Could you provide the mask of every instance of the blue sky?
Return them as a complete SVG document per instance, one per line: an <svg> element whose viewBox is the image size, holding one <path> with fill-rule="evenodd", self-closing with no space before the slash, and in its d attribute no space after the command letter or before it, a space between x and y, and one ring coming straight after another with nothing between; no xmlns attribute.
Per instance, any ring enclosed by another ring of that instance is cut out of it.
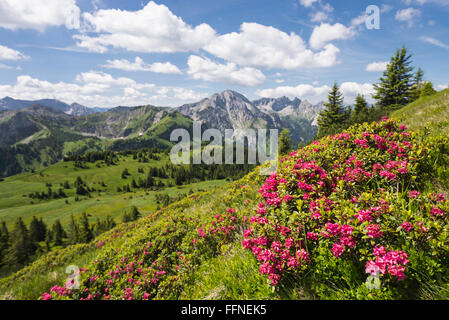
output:
<svg viewBox="0 0 449 320"><path fill-rule="evenodd" d="M397 48L405 44L413 56L414 65L425 70L425 79L433 82L436 88L443 89L449 85L449 0L352 1L312 0L232 0L220 1L188 0L130 1L104 0L0 0L0 97L9 96L19 99L56 98L69 103L76 102L92 107L150 104L165 106L176 106L195 101L226 89L237 90L252 99L263 97L297 96L315 103L326 98L330 86L336 81L340 84L347 103L351 103L356 94L361 93L369 99L373 83L377 82L386 63ZM380 9L380 29L367 29L365 11L370 4Z"/></svg>

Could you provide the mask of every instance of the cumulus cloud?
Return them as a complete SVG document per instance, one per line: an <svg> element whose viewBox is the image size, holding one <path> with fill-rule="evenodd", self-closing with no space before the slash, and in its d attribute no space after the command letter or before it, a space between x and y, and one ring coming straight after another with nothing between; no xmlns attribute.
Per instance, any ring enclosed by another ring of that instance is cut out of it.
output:
<svg viewBox="0 0 449 320"><path fill-rule="evenodd" d="M0 27L11 30L26 29L34 29L42 32L48 27L66 25L75 17L79 16L80 10L76 4L76 0L34 0L31 2L28 0L0 0Z"/></svg>
<svg viewBox="0 0 449 320"><path fill-rule="evenodd" d="M280 97L286 96L291 98L298 97L302 99L307 99L313 103L317 103L325 99L328 93L331 88L329 86L325 85L317 87L307 84L301 84L297 86L281 86L274 88L260 90L256 91L256 94L261 97L279 98Z"/></svg>
<svg viewBox="0 0 449 320"><path fill-rule="evenodd" d="M5 46L0 45L0 60L10 60L14 61L24 59L28 59L28 57L24 55L20 52L16 50L9 48Z"/></svg>
<svg viewBox="0 0 449 320"><path fill-rule="evenodd" d="M318 11L312 14L311 15L311 22L320 22L328 19L329 17L327 13L323 11Z"/></svg>
<svg viewBox="0 0 449 320"><path fill-rule="evenodd" d="M231 62L244 66L248 66L258 68L265 68L296 69L302 67L308 67L312 68L321 67L329 67L337 64L337 56L339 49L331 44L326 45L321 51L315 52L307 48L306 44L300 36L292 32L288 34L273 27L254 23L243 23L240 28L240 32L233 32L219 36L204 47L205 50L216 56Z"/></svg>
<svg viewBox="0 0 449 320"><path fill-rule="evenodd" d="M332 25L327 23L322 23L320 26L316 26L313 30L312 34L309 40L310 45L314 49L319 49L325 46L329 42L336 40L342 40L352 38L356 34L355 30L351 27L347 27L339 23Z"/></svg>
<svg viewBox="0 0 449 320"><path fill-rule="evenodd" d="M319 0L300 0L300 2L303 6L307 7L311 7L312 5L318 1Z"/></svg>
<svg viewBox="0 0 449 320"><path fill-rule="evenodd" d="M437 90L443 90L449 88L449 85L437 85Z"/></svg>
<svg viewBox="0 0 449 320"><path fill-rule="evenodd" d="M421 37L420 36L420 40L431 44L442 48L448 50L449 50L449 45L448 45L437 39L431 37L425 36Z"/></svg>
<svg viewBox="0 0 449 320"><path fill-rule="evenodd" d="M169 62L162 63L158 62L151 64L146 64L140 57L136 57L133 63L126 59L107 60L105 65L101 67L112 69L117 69L127 71L146 71L159 73L172 74L182 74L178 67L174 65Z"/></svg>
<svg viewBox="0 0 449 320"><path fill-rule="evenodd" d="M366 66L366 71L371 72L383 72L386 68L389 62L387 61L381 61L379 62L375 62L371 63Z"/></svg>
<svg viewBox="0 0 449 320"><path fill-rule="evenodd" d="M164 5L159 5L151 1L139 11L130 11L114 9L106 9L97 11L93 13L84 13L83 16L85 23L82 34L75 35L74 38L78 40L77 45L85 48L91 51L103 53L107 51L109 47L121 48L129 51L146 52L183 52L197 50L209 42L215 35L215 31L208 25L204 23L194 27L187 24L180 18L175 15ZM96 35L88 35L93 32Z"/></svg>
<svg viewBox="0 0 449 320"><path fill-rule="evenodd" d="M149 104L169 106L168 105L176 106L188 102L194 102L204 97L206 94L202 93L198 93L190 89L174 87L159 87L154 84L148 83L138 83L134 80L129 78L117 78L105 73L93 71L89 71L78 75L73 83L65 82L51 82L26 75L18 76L14 84L6 85L0 85L0 96L10 96L17 99L33 100L50 98L57 99L69 103L76 102L91 107L112 107L120 105L127 106L131 106Z"/></svg>
<svg viewBox="0 0 449 320"><path fill-rule="evenodd" d="M261 71L254 68L247 67L243 68L238 68L236 64L232 63L223 64L219 64L209 59L191 55L188 60L188 68L189 66L188 74L197 80L203 80L209 82L221 82L246 86L256 86L261 84L265 81L266 77Z"/></svg>
<svg viewBox="0 0 449 320"><path fill-rule="evenodd" d="M445 0L403 0L403 2L407 5L417 4L418 5L422 5L430 3L440 5L447 6L449 5L449 1Z"/></svg>
<svg viewBox="0 0 449 320"><path fill-rule="evenodd" d="M268 89L259 90L255 93L262 97L269 97L276 98L286 96L291 98L298 97L302 99L306 99L313 103L318 103L322 101L325 101L331 88L327 85L317 86L316 83L313 85L305 84L301 84L297 86L284 86ZM340 89L344 96L346 103L352 103L357 95L358 94L364 95L367 100L371 102L371 95L373 92L373 86L367 83L361 84L354 82L345 82L340 85Z"/></svg>
<svg viewBox="0 0 449 320"><path fill-rule="evenodd" d="M421 13L422 12L418 9L411 8L407 8L405 9L399 10L396 12L395 19L402 22L407 22L409 27L411 27L414 23L416 19L420 17Z"/></svg>

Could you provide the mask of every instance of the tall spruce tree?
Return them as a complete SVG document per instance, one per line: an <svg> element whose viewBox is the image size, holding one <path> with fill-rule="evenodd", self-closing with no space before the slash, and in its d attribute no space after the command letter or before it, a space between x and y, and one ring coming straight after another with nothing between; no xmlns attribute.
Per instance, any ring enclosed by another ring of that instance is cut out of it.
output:
<svg viewBox="0 0 449 320"><path fill-rule="evenodd" d="M76 223L74 218L72 214L71 216L71 219L69 224L68 241L69 244L75 244L80 242L80 233L78 224Z"/></svg>
<svg viewBox="0 0 449 320"><path fill-rule="evenodd" d="M83 212L80 222L80 242L85 243L86 243L90 242L93 238L93 233L89 225L88 218L86 212Z"/></svg>
<svg viewBox="0 0 449 320"><path fill-rule="evenodd" d="M31 261L33 255L36 250L36 246L29 236L29 232L20 216L16 221L12 231L10 235L10 246L8 249L6 260L9 265L13 268L19 268L24 266Z"/></svg>
<svg viewBox="0 0 449 320"><path fill-rule="evenodd" d="M420 98L421 92L422 89L425 84L424 80L424 73L422 69L420 68L419 67L413 78L413 81L411 91L411 100L410 102L414 101Z"/></svg>
<svg viewBox="0 0 449 320"><path fill-rule="evenodd" d="M292 148L291 140L289 132L289 130L284 128L281 133L279 139L279 147L278 145L279 151L279 155L284 155L288 153Z"/></svg>
<svg viewBox="0 0 449 320"><path fill-rule="evenodd" d="M363 95L358 94L355 100L354 108L351 114L351 123L362 123L369 120L369 107L367 102Z"/></svg>
<svg viewBox="0 0 449 320"><path fill-rule="evenodd" d="M328 102L324 104L325 108L324 110L320 112L318 119L318 127L319 125L318 137L322 137L327 135L334 134L340 130L344 127L344 123L346 119L346 110L344 106L344 101L343 96L339 88L337 83L334 84L328 96Z"/></svg>
<svg viewBox="0 0 449 320"><path fill-rule="evenodd" d="M411 65L411 59L412 55L408 53L405 46L396 51L395 55L391 59L383 75L380 79L380 83L374 85L375 93L372 97L377 101L376 105L381 108L384 108L396 106L405 106L413 100L413 73L412 75L413 68Z"/></svg>
<svg viewBox="0 0 449 320"><path fill-rule="evenodd" d="M437 91L433 88L433 84L429 81L427 81L423 86L420 92L420 97L423 97L430 96L436 93Z"/></svg>
<svg viewBox="0 0 449 320"><path fill-rule="evenodd" d="M61 224L60 220L56 220L52 227L52 239L54 244L58 246L63 244L63 238L65 238L67 237L66 233Z"/></svg>
<svg viewBox="0 0 449 320"><path fill-rule="evenodd" d="M2 265L2 263L6 254L7 250L9 246L9 232L7 228L6 223L3 221L0 226L0 268Z"/></svg>
<svg viewBox="0 0 449 320"><path fill-rule="evenodd" d="M45 239L47 228L45 224L42 219L37 219L34 215L30 224L30 237L32 241L36 242L40 242L45 240Z"/></svg>

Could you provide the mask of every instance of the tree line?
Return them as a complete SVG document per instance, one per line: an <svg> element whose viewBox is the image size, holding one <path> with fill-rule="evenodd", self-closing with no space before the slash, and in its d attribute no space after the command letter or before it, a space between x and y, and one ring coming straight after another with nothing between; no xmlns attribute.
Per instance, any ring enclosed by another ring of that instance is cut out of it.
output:
<svg viewBox="0 0 449 320"><path fill-rule="evenodd" d="M117 226L114 219L109 216L103 219L97 218L95 223L89 224L88 215L84 212L77 221L72 214L67 230L64 229L59 219L49 226L40 218L33 217L28 228L21 217L17 218L11 230L8 230L5 222L0 222L0 274L6 274L18 270L30 263L44 253L49 252L52 247L65 246L80 243L88 243L97 236Z"/></svg>
<svg viewBox="0 0 449 320"><path fill-rule="evenodd" d="M392 112L399 109L420 98L436 93L435 89L430 81L424 81L424 71L419 67L416 72L412 72L416 69L412 66L412 55L408 53L406 47L397 50L395 54L391 59L378 83L374 85L374 94L371 95L375 102L371 107L364 96L359 94L356 98L354 106L345 106L343 95L337 83L334 84L328 96L328 101L324 104L325 108L319 115L318 120L318 124L319 130L317 136L319 138L329 135L335 134L345 129L354 124L366 122L379 121L383 116L387 116Z"/></svg>

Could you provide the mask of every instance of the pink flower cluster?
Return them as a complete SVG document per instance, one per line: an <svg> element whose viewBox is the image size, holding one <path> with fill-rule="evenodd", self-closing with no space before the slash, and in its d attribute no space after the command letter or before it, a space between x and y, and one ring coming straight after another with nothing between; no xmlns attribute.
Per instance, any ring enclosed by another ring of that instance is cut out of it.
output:
<svg viewBox="0 0 449 320"><path fill-rule="evenodd" d="M369 260L366 264L366 272L375 275L376 270L382 274L386 274L387 273L399 280L403 280L406 278L405 274L406 266L409 262L407 253L400 251L392 251L386 252L386 249L383 247L375 247L374 252L375 260Z"/></svg>

